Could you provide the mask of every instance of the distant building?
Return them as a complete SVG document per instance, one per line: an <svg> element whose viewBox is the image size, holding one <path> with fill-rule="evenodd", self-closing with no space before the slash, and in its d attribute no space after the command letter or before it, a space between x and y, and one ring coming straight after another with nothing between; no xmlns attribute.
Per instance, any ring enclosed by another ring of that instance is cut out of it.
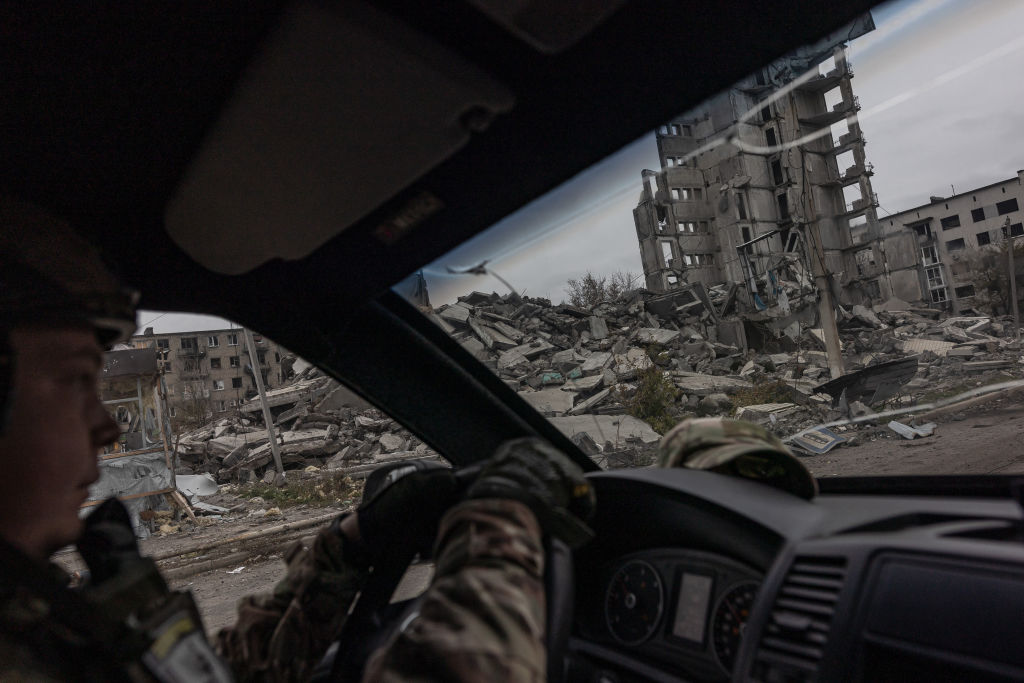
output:
<svg viewBox="0 0 1024 683"><path fill-rule="evenodd" d="M881 223L884 235L914 234L921 264L920 284L925 300L934 306L948 309L955 313L972 307L975 294L970 268L965 257L972 251L1003 242L1005 227L1012 236L1024 235L1024 189L1024 169L1014 177L947 197L931 197L928 203L885 217Z"/></svg>
<svg viewBox="0 0 1024 683"><path fill-rule="evenodd" d="M166 385L169 415L176 423L204 421L219 414L237 410L242 400L256 395L257 391L249 355L245 345L244 331L240 328L161 334L155 334L150 327L144 334L132 336L130 343L137 348L153 348L157 350ZM294 357L287 350L259 334L252 333L260 371L267 389L281 387L290 375Z"/></svg>
<svg viewBox="0 0 1024 683"><path fill-rule="evenodd" d="M723 283L742 283L738 298L749 304L772 298L773 273L784 262L810 264L809 225L815 225L821 237L824 264L840 286L841 304L880 302L896 294L918 298L919 292L895 286L889 270L907 270L906 280L916 284L917 261L886 263L886 250L876 216L877 198L871 187L872 166L865 158L865 140L856 116L861 106L852 91L853 69L846 59L845 43L875 28L869 14L853 24L766 67L662 127L656 133L661 169L643 172L643 190L634 215L647 289L660 292L699 282L707 286ZM908 241L905 235L895 235L893 241Z"/></svg>

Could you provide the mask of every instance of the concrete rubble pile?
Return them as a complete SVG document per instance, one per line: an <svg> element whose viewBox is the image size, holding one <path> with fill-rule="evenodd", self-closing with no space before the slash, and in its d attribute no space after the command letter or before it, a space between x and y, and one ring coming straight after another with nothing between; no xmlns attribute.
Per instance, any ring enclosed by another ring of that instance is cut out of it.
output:
<svg viewBox="0 0 1024 683"><path fill-rule="evenodd" d="M292 384L275 391L278 398L292 390L291 402L280 401L271 407L279 450L287 478L319 477L323 472L342 471L359 479L381 463L399 459L437 458L437 454L384 414L348 394L351 400L336 400L336 394L347 392L335 382L312 368L300 374ZM261 412L245 412L244 406L240 416L223 418L181 435L177 447L179 474L211 473L221 483L248 483L261 480L267 483L284 483L276 472L266 428L262 425Z"/></svg>
<svg viewBox="0 0 1024 683"><path fill-rule="evenodd" d="M544 300L475 292L431 313L433 319L523 398L573 438L587 445L583 450L594 457L630 450L649 453L658 433L641 421L626 415L643 373L654 367L679 390L674 418L701 415L735 416L767 425L783 436L817 424L930 401L936 394L1021 377L1021 348L1005 318L949 316L937 310L915 308L895 299L880 305L841 308L839 325L845 373L837 385L846 389L833 395L823 335L815 325L816 312L801 273L794 271L795 282L777 281L778 300L758 311L737 311L735 285L693 286L658 295L639 289L584 310ZM841 429L848 432L886 430L885 422ZM629 456L623 460L636 464L643 459Z"/></svg>

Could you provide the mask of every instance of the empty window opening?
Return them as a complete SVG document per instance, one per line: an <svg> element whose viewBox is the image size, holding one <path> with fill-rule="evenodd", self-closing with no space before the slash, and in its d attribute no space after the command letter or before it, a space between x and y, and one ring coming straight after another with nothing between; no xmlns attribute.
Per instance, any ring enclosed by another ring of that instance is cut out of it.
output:
<svg viewBox="0 0 1024 683"><path fill-rule="evenodd" d="M210 365L211 369L221 369L221 358L210 358Z"/></svg>
<svg viewBox="0 0 1024 683"><path fill-rule="evenodd" d="M866 225L868 221L867 216L863 214L857 216L850 218L847 225L851 228Z"/></svg>
<svg viewBox="0 0 1024 683"><path fill-rule="evenodd" d="M936 249L934 245L928 245L930 246L923 247L921 251L922 255L922 261L925 266L931 266L939 263L939 261Z"/></svg>
<svg viewBox="0 0 1024 683"><path fill-rule="evenodd" d="M222 390L225 388L223 380L212 380L212 386L213 390L217 391Z"/></svg>
<svg viewBox="0 0 1024 683"><path fill-rule="evenodd" d="M679 232L684 233L696 233L698 228L697 227L697 223L692 221L678 221L678 228Z"/></svg>
<svg viewBox="0 0 1024 683"><path fill-rule="evenodd" d="M777 196L778 214L779 220L784 221L789 220L790 217L788 205L788 198L785 192Z"/></svg>
<svg viewBox="0 0 1024 683"><path fill-rule="evenodd" d="M765 130L765 137L767 146L774 147L778 145L778 143L775 129L772 127L770 127Z"/></svg>
<svg viewBox="0 0 1024 683"><path fill-rule="evenodd" d="M845 143L842 136L845 136L850 132L848 124L844 119L831 125L830 128L831 135L834 142L834 146L840 146Z"/></svg>
<svg viewBox="0 0 1024 683"><path fill-rule="evenodd" d="M985 246L991 244L991 239L990 235L988 231L983 231L976 234L977 242L979 246Z"/></svg>
<svg viewBox="0 0 1024 683"><path fill-rule="evenodd" d="M679 124L672 124L670 127L670 131L671 135L677 136L681 135L681 129Z"/></svg>
<svg viewBox="0 0 1024 683"><path fill-rule="evenodd" d="M940 223L944 231L945 230L960 227L961 223L960 220L959 215L953 215L940 219Z"/></svg>
<svg viewBox="0 0 1024 683"><path fill-rule="evenodd" d="M181 340L181 348L184 350L195 350L197 347L197 337L182 337Z"/></svg>
<svg viewBox="0 0 1024 683"><path fill-rule="evenodd" d="M961 250L965 248L965 241L962 237L958 239L950 240L946 242L946 248L948 252L957 251Z"/></svg>
<svg viewBox="0 0 1024 683"><path fill-rule="evenodd" d="M784 250L787 252L792 252L796 251L799 244L799 233L795 230L790 232L787 238L784 239Z"/></svg>
<svg viewBox="0 0 1024 683"><path fill-rule="evenodd" d="M681 131L683 135L688 136L692 136L692 130L691 126L687 124L683 124L681 127Z"/></svg>
<svg viewBox="0 0 1024 683"><path fill-rule="evenodd" d="M741 226L741 242L744 244L748 242L752 239L751 232L751 228L748 226Z"/></svg>
<svg viewBox="0 0 1024 683"><path fill-rule="evenodd" d="M673 250L672 243L668 241L662 241L660 242L662 253L663 267L667 268L672 267L673 255Z"/></svg>
<svg viewBox="0 0 1024 683"><path fill-rule="evenodd" d="M830 111L837 108L843 101L843 95L841 90L838 86L824 93L824 97L826 109Z"/></svg>
<svg viewBox="0 0 1024 683"><path fill-rule="evenodd" d="M942 288L936 288L931 290L931 298L933 303L945 303L948 299L946 290L943 286Z"/></svg>
<svg viewBox="0 0 1024 683"><path fill-rule="evenodd" d="M836 63L834 55L829 57L820 63L818 67L818 73L821 75L826 75L835 70L836 68Z"/></svg>
<svg viewBox="0 0 1024 683"><path fill-rule="evenodd" d="M232 377L232 388L242 388L243 384L242 378L238 377L234 377L233 379Z"/></svg>
<svg viewBox="0 0 1024 683"><path fill-rule="evenodd" d="M846 175L849 169L855 166L856 162L854 154L852 150L847 150L836 156L836 162L838 171L841 176Z"/></svg>
<svg viewBox="0 0 1024 683"><path fill-rule="evenodd" d="M158 349L169 349L169 339L157 339L156 344Z"/></svg>
<svg viewBox="0 0 1024 683"><path fill-rule="evenodd" d="M738 214L738 218L742 220L746 220L747 216L746 205L744 196L741 192L737 192L735 200Z"/></svg>
<svg viewBox="0 0 1024 683"><path fill-rule="evenodd" d="M758 70L755 74L755 83L758 85L766 85L766 81L765 76L763 70Z"/></svg>
<svg viewBox="0 0 1024 683"><path fill-rule="evenodd" d="M1024 235L1024 224L1020 223L1010 225L1010 235L1014 237Z"/></svg>
<svg viewBox="0 0 1024 683"><path fill-rule="evenodd" d="M863 196L859 184L850 185L843 188L843 193L845 205L847 210L853 210L855 203L863 200Z"/></svg>
<svg viewBox="0 0 1024 683"><path fill-rule="evenodd" d="M971 210L971 214L973 222L979 222L985 220L985 213L984 208L979 208Z"/></svg>
<svg viewBox="0 0 1024 683"><path fill-rule="evenodd" d="M762 108L760 113L761 119L764 122L770 121L772 118L771 110L770 106L766 106Z"/></svg>
<svg viewBox="0 0 1024 683"><path fill-rule="evenodd" d="M963 285L965 286L956 287L954 290L956 298L962 298L974 296L975 292L975 289L973 285Z"/></svg>
<svg viewBox="0 0 1024 683"><path fill-rule="evenodd" d="M658 231L661 232L667 229L668 221L667 208L661 205L656 205L656 212L658 227Z"/></svg>
<svg viewBox="0 0 1024 683"><path fill-rule="evenodd" d="M776 185L781 185L784 181L784 176L781 161L780 159L775 159L771 161L771 166L773 181Z"/></svg>
<svg viewBox="0 0 1024 683"><path fill-rule="evenodd" d="M1018 203L1016 198L1003 201L996 204L996 207L998 215L1003 215L1011 212L1018 211Z"/></svg>
<svg viewBox="0 0 1024 683"><path fill-rule="evenodd" d="M677 276L673 275L668 275L666 278L667 283L670 285L674 285L678 284L679 280Z"/></svg>

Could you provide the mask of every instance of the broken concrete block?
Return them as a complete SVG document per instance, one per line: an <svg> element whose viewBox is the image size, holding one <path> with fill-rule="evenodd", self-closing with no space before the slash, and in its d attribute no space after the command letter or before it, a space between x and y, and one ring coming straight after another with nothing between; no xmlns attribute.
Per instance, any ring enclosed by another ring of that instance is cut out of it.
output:
<svg viewBox="0 0 1024 683"><path fill-rule="evenodd" d="M677 339L680 335L679 331L662 328L641 328L636 331L635 339L643 343L651 343L665 345Z"/></svg>
<svg viewBox="0 0 1024 683"><path fill-rule="evenodd" d="M600 415L588 414L586 415L570 416L549 418L550 422L570 439L579 432L586 432L595 441L602 444L610 441L615 448L625 444L628 439L638 439L644 443L657 443L661 437L651 426L637 418L626 415Z"/></svg>
<svg viewBox="0 0 1024 683"><path fill-rule="evenodd" d="M723 393L713 393L701 398L698 404L698 409L706 413L711 414L718 413L722 411L731 409L732 405L731 401L727 395Z"/></svg>
<svg viewBox="0 0 1024 683"><path fill-rule="evenodd" d="M601 452L601 448L587 432L580 432L571 436L571 440L584 454L590 456L599 454Z"/></svg>
<svg viewBox="0 0 1024 683"><path fill-rule="evenodd" d="M752 386L751 382L738 378L726 376L702 375L689 375L691 376L678 377L674 379L675 384L685 393L700 397L715 393L723 393L728 394L740 389L746 389Z"/></svg>
<svg viewBox="0 0 1024 683"><path fill-rule="evenodd" d="M745 406L738 408L736 412L736 417L740 419L757 422L771 419L771 416L780 417L787 415L796 411L798 407L793 403L769 403L767 404L761 404Z"/></svg>
<svg viewBox="0 0 1024 683"><path fill-rule="evenodd" d="M615 360L614 372L619 380L627 380L633 378L640 372L653 366L653 362L644 349L635 348L631 348L624 354L616 354Z"/></svg>
<svg viewBox="0 0 1024 683"><path fill-rule="evenodd" d="M607 325L604 318L597 316L589 316L590 333L593 340L600 340L606 338L609 334Z"/></svg>
<svg viewBox="0 0 1024 683"><path fill-rule="evenodd" d="M576 393L557 389L546 389L541 391L529 392L519 392L519 396L525 400L535 409L542 414L555 416L562 415L572 409L575 401Z"/></svg>
<svg viewBox="0 0 1024 683"><path fill-rule="evenodd" d="M467 326L469 322L471 307L458 303L438 312L438 315L445 321L463 327Z"/></svg>
<svg viewBox="0 0 1024 683"><path fill-rule="evenodd" d="M499 357L497 363L498 370L509 370L515 367L529 363L528 359L522 354L515 349L511 349L502 353Z"/></svg>
<svg viewBox="0 0 1024 683"><path fill-rule="evenodd" d="M562 389L568 391L576 391L586 393L597 389L604 383L604 377L601 375L592 375L592 376L569 380L563 385Z"/></svg>
<svg viewBox="0 0 1024 683"><path fill-rule="evenodd" d="M531 342L519 345L505 352L506 353L518 353L529 360L533 360L542 354L550 351L555 348L552 344L543 339L538 339Z"/></svg>
<svg viewBox="0 0 1024 683"><path fill-rule="evenodd" d="M405 443L405 439L395 434L387 433L381 435L378 441L385 453L393 453L404 449Z"/></svg>
<svg viewBox="0 0 1024 683"><path fill-rule="evenodd" d="M564 375L558 372L547 372L541 374L541 386L554 386L563 385L566 381Z"/></svg>
<svg viewBox="0 0 1024 683"><path fill-rule="evenodd" d="M853 317L859 321L873 328L879 328L883 326L882 322L872 310L862 305L853 305L852 312Z"/></svg>
<svg viewBox="0 0 1024 683"><path fill-rule="evenodd" d="M611 388L607 388L602 390L585 400L568 411L569 415L577 415L584 414L603 401L608 398L611 392Z"/></svg>
<svg viewBox="0 0 1024 683"><path fill-rule="evenodd" d="M598 374L612 362L612 354L607 352L595 352L585 359L580 369L584 376Z"/></svg>

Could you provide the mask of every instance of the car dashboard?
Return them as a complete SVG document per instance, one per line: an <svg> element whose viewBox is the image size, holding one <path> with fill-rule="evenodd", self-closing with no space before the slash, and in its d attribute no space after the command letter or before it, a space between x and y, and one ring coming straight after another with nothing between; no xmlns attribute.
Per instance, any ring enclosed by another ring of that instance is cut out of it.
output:
<svg viewBox="0 0 1024 683"><path fill-rule="evenodd" d="M849 681L1024 680L1024 629L1024 547L1020 507L1014 500L880 495L822 495L810 502L756 483L695 470L616 470L591 475L598 497L594 541L575 552L575 611L568 657L569 681Z"/></svg>

